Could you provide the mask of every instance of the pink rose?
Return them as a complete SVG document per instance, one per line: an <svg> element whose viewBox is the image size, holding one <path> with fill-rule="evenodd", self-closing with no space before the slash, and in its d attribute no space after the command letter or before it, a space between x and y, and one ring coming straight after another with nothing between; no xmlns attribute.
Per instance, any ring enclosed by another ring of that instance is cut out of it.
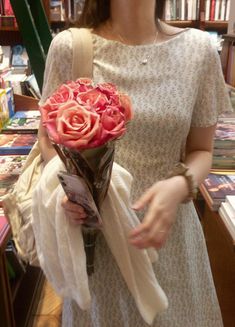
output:
<svg viewBox="0 0 235 327"><path fill-rule="evenodd" d="M123 108L126 121L128 121L132 119L133 119L133 113L132 104L130 98L126 94L120 93L119 98L122 108Z"/></svg>
<svg viewBox="0 0 235 327"><path fill-rule="evenodd" d="M100 91L107 96L108 99L110 104L113 105L118 105L119 103L119 94L117 89L115 85L111 83L99 83L96 88Z"/></svg>
<svg viewBox="0 0 235 327"><path fill-rule="evenodd" d="M49 97L51 103L56 104L61 104L73 99L73 94L72 90L68 85L64 84L60 86L53 95Z"/></svg>
<svg viewBox="0 0 235 327"><path fill-rule="evenodd" d="M77 79L74 83L74 81L71 81L67 82L67 84L72 90L74 95L74 99L76 99L77 95L82 92L85 92L93 88L92 84L92 80L87 78L79 78L81 79Z"/></svg>
<svg viewBox="0 0 235 327"><path fill-rule="evenodd" d="M43 106L40 107L40 109L43 121L47 121L48 117L48 113L52 111L57 111L60 105L69 101L73 99L73 93L71 89L66 85L64 84L58 88L53 94L53 95L48 98Z"/></svg>
<svg viewBox="0 0 235 327"><path fill-rule="evenodd" d="M125 133L126 130L125 125L125 117L123 113L115 106L108 106L105 111L103 111L100 118L101 128L101 134L102 144L115 138L117 138L121 136Z"/></svg>
<svg viewBox="0 0 235 327"><path fill-rule="evenodd" d="M77 101L82 105L89 106L90 108L97 109L101 109L101 110L106 107L105 106L109 104L109 102L107 96L95 88L92 89L86 92L80 93L77 97Z"/></svg>
<svg viewBox="0 0 235 327"><path fill-rule="evenodd" d="M57 115L56 126L58 137L60 141L59 143L70 148L77 149L87 148L90 147L89 144L99 131L99 125L100 119L99 115L93 112L87 110L83 107L79 105L76 101L71 101L59 107ZM52 135L49 130L50 137Z"/></svg>
<svg viewBox="0 0 235 327"><path fill-rule="evenodd" d="M45 103L40 109L41 111L43 124L47 129L49 135L53 142L57 143L76 150L86 149L100 146L107 142L120 137L126 132L126 123L133 118L132 108L130 98L125 94L119 93L115 85L108 83L101 83L93 87L90 79L83 78L75 81L69 81L61 86L56 91Z"/></svg>

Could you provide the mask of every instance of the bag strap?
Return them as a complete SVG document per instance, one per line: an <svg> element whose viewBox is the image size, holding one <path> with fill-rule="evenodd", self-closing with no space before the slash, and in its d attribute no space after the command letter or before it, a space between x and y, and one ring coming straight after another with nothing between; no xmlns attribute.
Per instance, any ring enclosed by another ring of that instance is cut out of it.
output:
<svg viewBox="0 0 235 327"><path fill-rule="evenodd" d="M90 30L86 28L71 28L69 29L72 34L73 46L73 51L72 74L72 79L75 80L78 78L84 77L92 79L93 75L93 48L92 35Z"/></svg>

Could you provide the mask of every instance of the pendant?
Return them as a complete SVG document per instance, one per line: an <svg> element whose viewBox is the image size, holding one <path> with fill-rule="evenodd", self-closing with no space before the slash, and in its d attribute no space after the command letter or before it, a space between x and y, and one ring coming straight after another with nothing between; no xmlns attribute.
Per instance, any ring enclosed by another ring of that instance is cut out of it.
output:
<svg viewBox="0 0 235 327"><path fill-rule="evenodd" d="M142 65L146 65L148 63L148 59L146 58L142 60L141 63Z"/></svg>

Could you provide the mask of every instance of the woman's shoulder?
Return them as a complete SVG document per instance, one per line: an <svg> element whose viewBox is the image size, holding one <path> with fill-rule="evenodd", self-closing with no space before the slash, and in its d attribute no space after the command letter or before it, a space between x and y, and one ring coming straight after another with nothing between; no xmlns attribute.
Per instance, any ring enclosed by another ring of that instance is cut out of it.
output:
<svg viewBox="0 0 235 327"><path fill-rule="evenodd" d="M61 50L66 49L72 49L72 37L70 32L67 28L67 30L62 31L58 33L53 37L50 47L51 48L56 52L59 54Z"/></svg>
<svg viewBox="0 0 235 327"><path fill-rule="evenodd" d="M199 46L203 48L211 45L211 41L210 38L209 33L195 28L181 28L173 26L170 25L162 21L160 23L160 27L163 33L168 38L173 38L178 36L182 34L185 36L184 39L188 46L197 47Z"/></svg>

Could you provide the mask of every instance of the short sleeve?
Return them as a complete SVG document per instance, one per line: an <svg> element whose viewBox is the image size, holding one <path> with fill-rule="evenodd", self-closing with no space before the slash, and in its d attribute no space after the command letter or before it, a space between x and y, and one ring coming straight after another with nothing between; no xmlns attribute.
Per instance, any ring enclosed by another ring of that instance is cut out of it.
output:
<svg viewBox="0 0 235 327"><path fill-rule="evenodd" d="M216 124L219 115L223 112L227 112L232 111L231 103L226 85L224 79L221 66L220 58L217 50L215 45L210 41L209 37L205 32L202 46L205 47L197 50L202 52L202 56L204 56L203 62L201 67L200 72L198 91L195 104L193 111L191 126L194 127L208 127Z"/></svg>
<svg viewBox="0 0 235 327"><path fill-rule="evenodd" d="M72 40L71 33L67 30L62 32L61 32L54 37L49 48L47 56L44 74L43 87L42 92L42 96L38 105L42 105L51 94L63 83L71 79L72 73Z"/></svg>

